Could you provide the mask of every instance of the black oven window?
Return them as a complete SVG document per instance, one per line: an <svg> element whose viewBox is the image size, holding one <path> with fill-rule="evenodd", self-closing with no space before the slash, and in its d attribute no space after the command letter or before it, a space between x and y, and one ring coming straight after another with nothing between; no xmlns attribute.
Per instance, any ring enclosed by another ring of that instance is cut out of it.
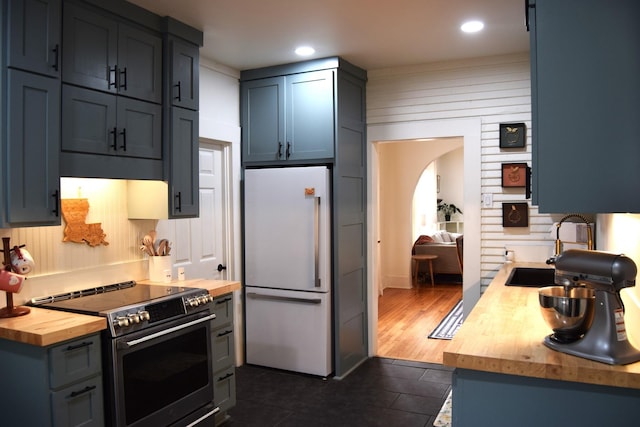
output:
<svg viewBox="0 0 640 427"><path fill-rule="evenodd" d="M162 342L128 354L123 357L124 395L126 423L129 425L175 402L208 385L208 365L207 328L197 328L197 329Z"/></svg>

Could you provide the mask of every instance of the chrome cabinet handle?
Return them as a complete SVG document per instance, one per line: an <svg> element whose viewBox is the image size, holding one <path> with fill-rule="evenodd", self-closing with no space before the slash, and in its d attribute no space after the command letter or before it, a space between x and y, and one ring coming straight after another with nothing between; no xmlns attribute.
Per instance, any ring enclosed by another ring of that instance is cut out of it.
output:
<svg viewBox="0 0 640 427"><path fill-rule="evenodd" d="M145 336L141 338L125 342L128 347L132 347L141 343L178 331L200 323L215 319L215 314L212 314L205 317L170 328Z"/></svg>
<svg viewBox="0 0 640 427"><path fill-rule="evenodd" d="M314 271L315 269L314 277L315 287L320 287L321 285L319 260L320 246L320 201L321 197L315 197L314 210Z"/></svg>
<svg viewBox="0 0 640 427"><path fill-rule="evenodd" d="M247 293L247 297L253 299L270 300L275 301L292 302L296 302L310 304L319 304L322 302L320 298L311 298L311 299L291 297L272 295L261 294L253 292Z"/></svg>

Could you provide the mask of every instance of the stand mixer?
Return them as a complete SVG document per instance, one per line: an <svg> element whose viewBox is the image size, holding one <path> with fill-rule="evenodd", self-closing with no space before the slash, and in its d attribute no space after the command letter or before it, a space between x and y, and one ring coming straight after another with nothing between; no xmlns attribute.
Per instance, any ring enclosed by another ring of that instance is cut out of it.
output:
<svg viewBox="0 0 640 427"><path fill-rule="evenodd" d="M578 315L575 309L582 301L586 301L581 308L584 312L579 315L585 319L583 334L567 329L564 335L562 327L554 328L555 333L544 338L544 344L551 349L581 357L609 364L621 365L640 361L640 351L632 346L628 341L624 322L624 305L620 295L620 289L635 286L637 269L635 263L629 257L604 252L573 249L565 251L555 258L555 284L560 285L546 289L560 292L563 296L544 295L544 288L540 290L539 298L546 320L552 324L544 310L553 311L557 317L564 316L568 318ZM575 290L590 291L591 302L584 292L580 292L581 297L572 298Z"/></svg>

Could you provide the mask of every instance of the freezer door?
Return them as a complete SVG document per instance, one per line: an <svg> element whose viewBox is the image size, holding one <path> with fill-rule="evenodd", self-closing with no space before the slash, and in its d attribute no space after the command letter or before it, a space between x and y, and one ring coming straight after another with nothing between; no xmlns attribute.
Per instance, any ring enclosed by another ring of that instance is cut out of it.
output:
<svg viewBox="0 0 640 427"><path fill-rule="evenodd" d="M246 287L246 363L320 376L328 376L332 371L330 313L330 294L287 291Z"/></svg>
<svg viewBox="0 0 640 427"><path fill-rule="evenodd" d="M330 289L330 229L329 172L327 167L306 167L251 169L245 170L244 215L245 285L272 288L326 292Z"/></svg>

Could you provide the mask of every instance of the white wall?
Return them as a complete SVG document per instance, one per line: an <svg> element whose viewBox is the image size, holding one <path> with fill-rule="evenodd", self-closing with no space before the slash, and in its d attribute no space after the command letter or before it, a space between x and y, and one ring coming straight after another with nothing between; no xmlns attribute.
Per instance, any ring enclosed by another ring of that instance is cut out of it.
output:
<svg viewBox="0 0 640 427"><path fill-rule="evenodd" d="M406 249L408 244L410 249L416 237L412 233L412 203L415 187L423 171L428 164L451 150L458 148L463 144L463 140L459 138L446 138L441 140L425 141L404 141L400 143L382 143L377 145L379 158L380 196L380 230L381 252L380 273L381 285L383 289L388 287L411 288L410 256Z"/></svg>
<svg viewBox="0 0 640 427"><path fill-rule="evenodd" d="M539 215L536 207L530 207L529 228L502 228L502 202L526 202L523 189L505 189L501 187L501 163L506 162L531 162L531 121L530 67L528 53L511 55L369 71L367 90L367 122L369 127L401 126L404 122L408 126L420 122L446 123L458 119L479 119L481 136L480 142L481 192L493 195L493 205L482 209L476 200L463 200L465 223L471 215L480 218L480 245L467 249L479 255L481 264L481 283L483 288L487 286L502 265L505 246L517 247L516 260L543 260L546 253L552 249L553 242L549 237L548 232L554 219L547 215ZM525 149L499 149L499 124L523 121L529 130ZM395 250L408 255L411 245L401 228L398 234L403 243L394 244ZM405 185L416 185L409 181Z"/></svg>
<svg viewBox="0 0 640 427"><path fill-rule="evenodd" d="M452 221L463 221L465 208L464 207L464 149L460 148L447 153L436 160L437 173L440 177L440 192L437 197L444 200L443 202L456 205L463 213L456 213L452 215ZM443 214L439 213L438 218L439 222L443 220Z"/></svg>

